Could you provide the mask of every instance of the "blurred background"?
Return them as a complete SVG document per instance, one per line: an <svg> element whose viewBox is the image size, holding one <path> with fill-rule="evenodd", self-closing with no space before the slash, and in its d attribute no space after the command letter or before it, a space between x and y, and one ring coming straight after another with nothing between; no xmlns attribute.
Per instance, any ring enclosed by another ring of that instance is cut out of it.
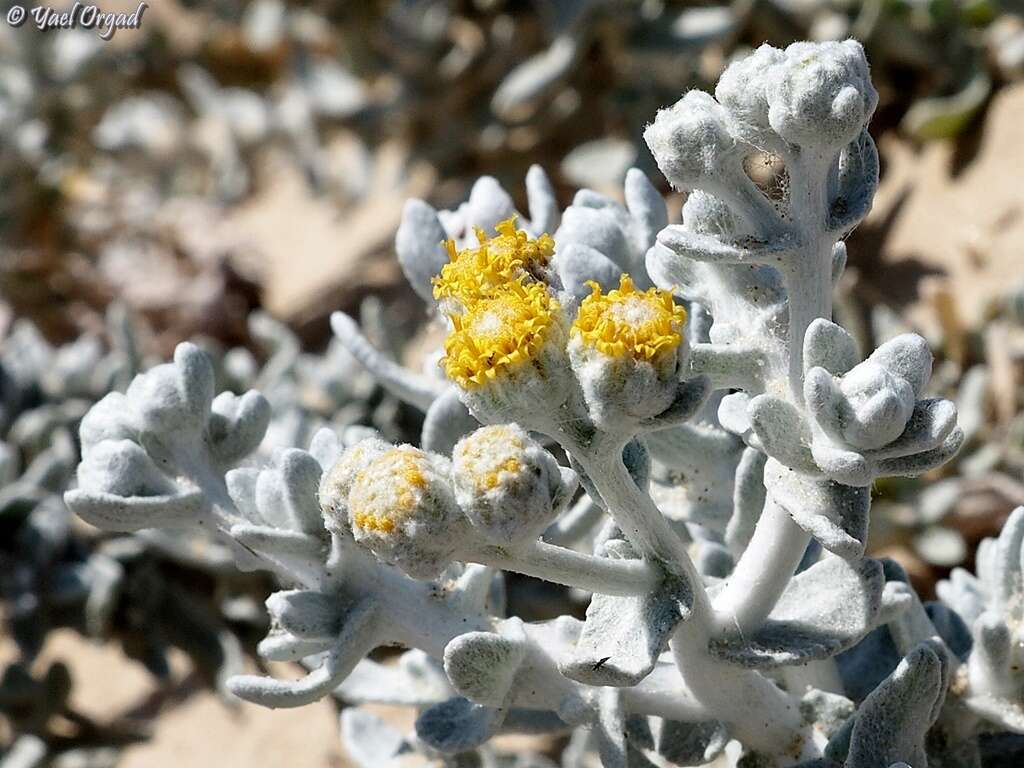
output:
<svg viewBox="0 0 1024 768"><path fill-rule="evenodd" d="M957 565L973 566L974 546L1024 500L1024 186L1024 4L989 0L742 0L726 3L661 0L357 0L330 2L153 0L137 30L120 30L107 42L93 30L0 26L0 613L0 768L142 766L348 766L337 735L337 701L277 713L231 703L220 688L225 676L246 665L267 621L261 604L271 585L258 576L237 574L216 543L163 536L105 536L71 519L60 498L77 464L76 425L90 404L193 338L215 355L222 389L261 388L276 407L267 447L303 444L322 423L374 425L392 439L413 439L423 416L384 394L329 338L327 316L337 308L359 315L377 345L415 366L428 342L425 308L401 277L392 246L405 200L420 196L440 208L456 207L479 175L493 175L525 210L524 173L534 163L548 171L564 206L581 186L618 197L626 170L636 165L664 188L676 219L682 199L668 190L640 137L646 123L689 88L711 89L729 60L764 42L858 38L867 50L881 104L871 127L882 158L882 183L872 215L849 239L850 260L835 312L867 349L908 328L925 334L937 355L934 389L957 400L969 444L938 476L878 484L871 549L900 559L925 597ZM543 614L544 603L524 585L521 612ZM135 12L139 3L106 0L101 10Z"/></svg>

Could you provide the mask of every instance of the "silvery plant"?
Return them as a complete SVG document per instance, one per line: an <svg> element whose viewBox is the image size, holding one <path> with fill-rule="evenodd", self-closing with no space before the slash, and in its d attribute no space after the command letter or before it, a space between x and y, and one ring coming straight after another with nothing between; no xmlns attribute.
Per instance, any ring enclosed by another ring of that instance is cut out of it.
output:
<svg viewBox="0 0 1024 768"><path fill-rule="evenodd" d="M32 323L18 319L0 343L0 586L5 634L11 639L11 658L0 671L0 711L13 725L15 736L9 749L0 748L0 767L31 768L59 759L97 768L115 765L121 744L144 737L137 724L114 719L108 727L74 710L74 666L56 660L46 669L38 669L39 654L54 629L70 628L90 638L118 641L123 651L161 680L170 674L168 651L173 647L185 652L204 681L233 701L224 683L243 668L243 658L268 627L261 603L269 592L267 575L238 573L229 548L201 529L178 531L155 529L118 536L77 525L62 498L81 459L75 433L90 407L110 392L123 392L138 373L156 364L144 351L146 344L136 321L117 304L110 306L105 333L89 333L64 346L51 346ZM269 456L277 445L294 443L328 422L338 427L366 420L387 435L401 435L394 398L383 398L369 374L352 375L350 354L336 344L323 357L301 354L297 338L284 326L259 312L249 318L257 355L245 348L222 349L210 339L200 340L215 362L218 386L240 390L258 384L276 406L258 451ZM367 311L363 322L375 327L377 314ZM389 328L382 326L375 337L387 342ZM196 591L196 583L214 587Z"/></svg>
<svg viewBox="0 0 1024 768"><path fill-rule="evenodd" d="M430 306L447 337L422 372L406 369L370 344L355 321L337 312L332 323L339 342L392 393L426 413L419 447L393 443L363 428L322 428L305 444L257 456L272 410L263 394L217 392L212 361L192 343L94 406L82 421L78 485L65 500L83 519L108 530L216 531L241 569L271 571L282 587L266 601L272 627L258 649L266 660L302 662L307 672L295 679L240 674L227 684L234 695L266 707L298 707L332 694L348 704L402 703L418 713L411 733L353 705L342 712L342 735L352 757L363 766L399 765L414 751L448 765L549 766L554 753L565 767L700 765L839 767L1009 766L1019 759L1024 722L1023 510L979 554L979 574L955 571L937 603L923 604L897 563L865 556L872 484L877 478L922 475L952 458L964 439L952 402L927 396L933 358L922 337L900 334L864 357L849 333L832 321L832 290L847 261L844 238L868 212L877 183L878 157L867 127L878 100L861 45L850 41L762 48L727 68L713 94L693 90L655 116L644 137L671 185L688 193L680 224L670 225L663 197L639 170L626 175L624 204L584 189L563 212L539 167L526 176L527 216L492 178L479 179L465 204L444 212L412 199L396 236L396 253L411 284ZM525 574L590 596L585 615L530 622L507 611L506 572ZM490 741L505 733L531 733L543 746L510 754ZM754 182L761 164L784 168L770 183ZM397 645L399 657L370 653Z"/></svg>
<svg viewBox="0 0 1024 768"><path fill-rule="evenodd" d="M110 308L105 342L99 334L87 334L64 346L52 347L31 323L20 319L0 342L0 576L5 635L12 641L0 678L0 710L15 730L8 749L0 749L0 764L7 768L43 766L58 758L80 765L102 768L116 764L119 745L141 737L138 727L115 719L108 727L77 711L73 702L74 672L59 660L40 670L39 654L53 629L70 628L90 638L119 641L122 650L159 678L169 675L168 650L173 646L187 653L200 675L213 686L242 668L242 637L254 635L266 622L259 612L245 607L266 588L261 579L246 578L225 567L225 558L193 534L188 542L155 532L151 537L91 533L76 523L62 499L80 459L74 433L89 407L111 390L124 389L144 364L130 319L117 304ZM216 581L219 595L189 594L195 579Z"/></svg>

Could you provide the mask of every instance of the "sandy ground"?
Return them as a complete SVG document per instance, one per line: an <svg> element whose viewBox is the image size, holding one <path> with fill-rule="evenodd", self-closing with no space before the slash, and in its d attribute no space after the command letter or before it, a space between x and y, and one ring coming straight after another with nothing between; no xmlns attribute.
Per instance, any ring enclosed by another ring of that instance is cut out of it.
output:
<svg viewBox="0 0 1024 768"><path fill-rule="evenodd" d="M901 292L893 297L918 321L931 322L929 296L939 289L949 289L965 324L976 327L991 300L1003 296L1008 289L1024 287L1024 148L1024 83L1000 89L990 104L982 126L956 143L944 142L930 144L919 150L891 136L879 143L885 172L872 212L862 227L880 251L876 254L855 251L857 239L852 240L849 267L872 272L867 277Z"/></svg>
<svg viewBox="0 0 1024 768"><path fill-rule="evenodd" d="M246 703L228 705L214 693L192 687L187 681L190 663L180 654L172 658L173 678L168 687L172 694L165 698L157 717L145 719L152 728L152 739L125 749L118 768L168 768L182 766L190 768L264 768L347 768L352 764L343 756L334 704L326 700L300 709L270 710ZM160 688L143 666L126 658L115 645L90 642L73 631L63 630L52 633L37 663L42 670L57 659L69 666L74 682L71 707L102 725L144 708ZM6 637L0 645L0 668L14 656L12 645ZM298 674L298 670L281 665L274 674Z"/></svg>

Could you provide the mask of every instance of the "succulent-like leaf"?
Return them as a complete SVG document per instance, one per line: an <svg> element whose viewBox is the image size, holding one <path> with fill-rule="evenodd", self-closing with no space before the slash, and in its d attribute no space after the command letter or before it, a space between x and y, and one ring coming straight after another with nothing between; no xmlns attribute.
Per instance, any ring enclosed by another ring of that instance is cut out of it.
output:
<svg viewBox="0 0 1024 768"><path fill-rule="evenodd" d="M937 718L949 684L949 664L943 649L937 649L928 644L923 644L906 656L891 676L866 698L857 713L850 737L849 755L846 760L846 768L870 768L902 761L914 766L927 764L925 745L926 734Z"/></svg>
<svg viewBox="0 0 1024 768"><path fill-rule="evenodd" d="M817 563L793 578L767 620L753 636L732 636L711 642L710 649L717 657L742 666L764 668L801 664L816 659L828 658L858 642L874 625L881 606L884 579L881 566L876 560L864 559L852 564L838 557L831 557Z"/></svg>
<svg viewBox="0 0 1024 768"><path fill-rule="evenodd" d="M591 601L581 636L571 659L559 665L561 672L566 676L589 685L616 686L634 686L651 672L676 627L690 616L693 598L691 586L675 576L666 575L664 582L650 594L628 597L617 597L595 594ZM627 553L611 549L608 556L621 557Z"/></svg>
<svg viewBox="0 0 1024 768"><path fill-rule="evenodd" d="M827 479L809 477L786 467L770 458L765 467L765 485L771 498L792 516L798 525L817 539L825 549L847 559L857 559L863 555L866 543L870 497L869 488L842 485Z"/></svg>

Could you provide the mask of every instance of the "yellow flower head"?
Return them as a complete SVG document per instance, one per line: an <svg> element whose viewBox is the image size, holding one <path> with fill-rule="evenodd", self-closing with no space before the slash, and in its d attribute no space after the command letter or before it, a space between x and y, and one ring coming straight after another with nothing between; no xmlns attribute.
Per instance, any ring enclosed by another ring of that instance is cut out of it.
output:
<svg viewBox="0 0 1024 768"><path fill-rule="evenodd" d="M554 240L546 233L532 240L525 231L517 230L515 216L496 225L497 236L490 238L480 229L475 230L480 244L477 248L467 248L457 252L454 241L450 240L446 242L450 262L444 266L439 276L433 279L435 299L455 299L468 308L475 301L489 294L491 290L517 278L531 274L548 264L554 251Z"/></svg>
<svg viewBox="0 0 1024 768"><path fill-rule="evenodd" d="M582 301L577 317L572 326L571 333L609 357L621 358L625 357L652 362L668 352L675 352L682 340L681 331L686 319L685 309L675 304L669 291L652 288L646 291L637 291L629 275L622 275L619 288L604 295L598 283L587 282L593 292Z"/></svg>
<svg viewBox="0 0 1024 768"><path fill-rule="evenodd" d="M453 329L445 341L445 356L441 362L449 378L465 389L476 389L499 376L535 359L540 349L561 330L561 309L558 301L551 297L544 282L527 282L521 278L492 289L487 296L471 303L464 314L452 314Z"/></svg>
<svg viewBox="0 0 1024 768"><path fill-rule="evenodd" d="M455 500L450 477L451 463L444 457L407 445L389 448L372 459L356 475L347 499L350 529L355 542L375 555L379 560L396 565L410 576L419 579L435 579L451 560L470 524Z"/></svg>
<svg viewBox="0 0 1024 768"><path fill-rule="evenodd" d="M356 528L388 535L394 531L397 523L414 512L417 506L423 499L428 484L429 460L421 450L407 446L391 448L373 460L358 473L350 491L349 502L352 522Z"/></svg>

